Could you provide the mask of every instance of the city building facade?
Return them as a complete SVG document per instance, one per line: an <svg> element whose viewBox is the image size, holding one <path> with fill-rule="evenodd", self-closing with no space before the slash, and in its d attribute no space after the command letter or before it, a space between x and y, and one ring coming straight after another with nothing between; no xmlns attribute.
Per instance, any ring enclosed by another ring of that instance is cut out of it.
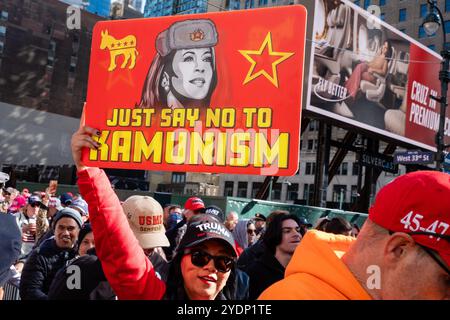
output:
<svg viewBox="0 0 450 320"><path fill-rule="evenodd" d="M1 123L0 142L0 165L3 172L10 172L14 168L12 178L32 180L37 182L60 178L60 183L70 183L73 179L72 160L70 156L70 137L79 125L79 120L86 97L93 25L104 18L81 9L80 28L73 28L68 23L67 8L69 4L54 0L41 1L27 0L22 1L0 0L0 119Z"/></svg>
<svg viewBox="0 0 450 320"><path fill-rule="evenodd" d="M425 18L429 10L427 0L355 0L354 3L365 9L372 5L377 5L380 9L380 18L384 21L389 24L425 45L439 53L443 47L443 35L442 28L439 29L436 34L432 36L428 36L422 26L423 19ZM447 34L450 33L450 0L437 0L437 4L443 15L445 25Z"/></svg>

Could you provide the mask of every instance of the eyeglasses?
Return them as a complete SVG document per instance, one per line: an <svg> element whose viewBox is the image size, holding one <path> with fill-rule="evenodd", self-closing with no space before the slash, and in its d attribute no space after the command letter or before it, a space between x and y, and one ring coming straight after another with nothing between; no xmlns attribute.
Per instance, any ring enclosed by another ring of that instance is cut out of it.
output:
<svg viewBox="0 0 450 320"><path fill-rule="evenodd" d="M250 235L252 234L256 234L256 230L252 229L247 229L247 233Z"/></svg>
<svg viewBox="0 0 450 320"><path fill-rule="evenodd" d="M206 252L202 250L197 250L193 251L189 250L185 250L185 254L191 254L191 260L192 264L198 267L203 267L208 264L213 259L215 268L220 272L224 273L230 271L233 266L235 262L233 258L226 256L213 256Z"/></svg>
<svg viewBox="0 0 450 320"><path fill-rule="evenodd" d="M41 206L40 205L39 203L33 202L35 203L31 203L30 206L34 208L37 207Z"/></svg>

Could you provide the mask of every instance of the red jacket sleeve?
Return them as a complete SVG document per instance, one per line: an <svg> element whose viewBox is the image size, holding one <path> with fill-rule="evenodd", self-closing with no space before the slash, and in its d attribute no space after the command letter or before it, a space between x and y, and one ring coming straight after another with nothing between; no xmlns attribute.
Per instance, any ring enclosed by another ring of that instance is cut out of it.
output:
<svg viewBox="0 0 450 320"><path fill-rule="evenodd" d="M133 233L123 212L119 199L111 187L109 180L103 170L96 168L89 168L78 172L78 185L83 198L88 202L90 219L94 235L96 251L101 262L106 277L119 299L161 300L165 292L165 283L158 278L150 261L145 255Z"/></svg>

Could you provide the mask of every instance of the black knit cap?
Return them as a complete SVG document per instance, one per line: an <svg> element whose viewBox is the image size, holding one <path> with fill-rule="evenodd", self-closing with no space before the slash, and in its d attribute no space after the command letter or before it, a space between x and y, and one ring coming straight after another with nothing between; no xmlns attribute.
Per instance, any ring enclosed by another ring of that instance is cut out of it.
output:
<svg viewBox="0 0 450 320"><path fill-rule="evenodd" d="M84 238L88 233L92 232L92 228L90 223L85 223L81 229L79 233L78 240L78 246L79 248Z"/></svg>

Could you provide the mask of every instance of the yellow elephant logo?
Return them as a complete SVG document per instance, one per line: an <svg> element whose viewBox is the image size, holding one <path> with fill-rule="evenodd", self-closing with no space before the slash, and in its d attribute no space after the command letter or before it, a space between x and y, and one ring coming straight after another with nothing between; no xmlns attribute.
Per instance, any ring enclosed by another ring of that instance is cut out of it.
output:
<svg viewBox="0 0 450 320"><path fill-rule="evenodd" d="M120 67L124 69L129 62L128 69L133 69L135 65L138 52L136 49L137 44L135 35L129 35L121 39L117 40L112 36L108 34L108 30L106 30L101 32L101 38L102 36L100 47L101 50L108 49L110 53L110 63L108 71L113 71L117 67L116 62L116 57L122 55L124 56L124 60Z"/></svg>

